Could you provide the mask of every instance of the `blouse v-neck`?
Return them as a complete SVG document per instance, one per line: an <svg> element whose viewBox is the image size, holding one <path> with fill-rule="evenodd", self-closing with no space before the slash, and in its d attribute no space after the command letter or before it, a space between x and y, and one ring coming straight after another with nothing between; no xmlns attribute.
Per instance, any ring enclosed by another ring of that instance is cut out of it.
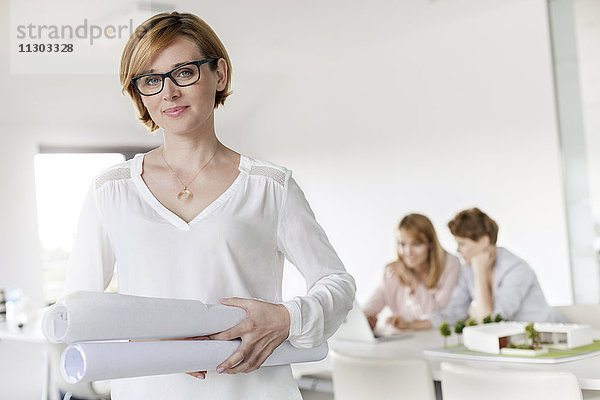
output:
<svg viewBox="0 0 600 400"><path fill-rule="evenodd" d="M215 210L227 201L236 191L247 174L243 173L245 172L248 161L244 155L240 154L240 159L238 167L239 172L238 175L231 185L219 196L207 206L203 209L188 223L160 202L149 189L142 177L144 157L148 153L142 153L135 156L132 161L132 178L142 197L156 212L176 227L187 232L197 223Z"/></svg>

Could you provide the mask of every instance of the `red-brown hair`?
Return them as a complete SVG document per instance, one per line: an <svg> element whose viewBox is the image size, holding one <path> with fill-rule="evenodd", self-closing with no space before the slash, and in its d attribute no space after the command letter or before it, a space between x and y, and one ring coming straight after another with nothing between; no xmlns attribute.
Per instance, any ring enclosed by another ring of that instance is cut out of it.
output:
<svg viewBox="0 0 600 400"><path fill-rule="evenodd" d="M490 238L490 244L495 245L497 241L498 230L499 230L497 223L481 210L477 208L472 208L466 210L460 211L452 220L448 222L448 226L452 234L455 236L468 238L475 241L486 235Z"/></svg>
<svg viewBox="0 0 600 400"><path fill-rule="evenodd" d="M131 83L131 78L141 74L146 64L156 52L168 45L177 37L182 35L188 37L198 45L203 56L207 58L224 59L227 65L227 81L224 90L215 92L215 108L224 104L225 100L231 93L230 89L232 69L230 59L224 46L216 34L208 24L194 14L173 12L171 13L161 13L153 16L141 24L130 37L123 51L120 67L120 80L123 92L127 92L131 98L139 114L139 119L148 127L151 132L159 128L157 124L152 120L150 115L143 103L140 95ZM208 64L213 71L217 69L217 61Z"/></svg>

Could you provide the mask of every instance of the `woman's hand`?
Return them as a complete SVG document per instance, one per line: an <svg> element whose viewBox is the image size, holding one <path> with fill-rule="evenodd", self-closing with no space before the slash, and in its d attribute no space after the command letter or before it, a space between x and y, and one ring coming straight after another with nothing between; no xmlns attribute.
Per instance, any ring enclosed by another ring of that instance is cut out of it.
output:
<svg viewBox="0 0 600 400"><path fill-rule="evenodd" d="M478 254L474 255L471 259L471 265L473 269L474 275L475 296L474 300L476 305L473 310L474 316L479 323L488 315L492 313L494 308L493 295L493 266L495 262L496 254L496 246L490 246Z"/></svg>
<svg viewBox="0 0 600 400"><path fill-rule="evenodd" d="M478 254L474 255L471 259L471 265L476 273L488 273L491 269L495 261L496 255L496 246L490 246Z"/></svg>
<svg viewBox="0 0 600 400"><path fill-rule="evenodd" d="M392 326L397 329L405 329L409 328L409 324L399 315L393 315L389 317L388 317L386 321L386 323Z"/></svg>
<svg viewBox="0 0 600 400"><path fill-rule="evenodd" d="M226 360L217 367L217 373L233 374L257 370L280 344L288 338L290 326L290 316L284 305L255 300L238 298L229 299L221 299L221 304L243 308L247 313L246 319L237 325L227 330L210 336L210 340L232 340L241 337L241 343L237 350Z"/></svg>
<svg viewBox="0 0 600 400"><path fill-rule="evenodd" d="M377 316L375 315L366 315L366 317L371 329L373 330L375 328L377 321Z"/></svg>
<svg viewBox="0 0 600 400"><path fill-rule="evenodd" d="M432 327L431 322L427 320L416 320L408 322L404 320L401 316L397 315L393 315L387 319L386 323L387 323L397 329L411 329L418 330L431 329Z"/></svg>

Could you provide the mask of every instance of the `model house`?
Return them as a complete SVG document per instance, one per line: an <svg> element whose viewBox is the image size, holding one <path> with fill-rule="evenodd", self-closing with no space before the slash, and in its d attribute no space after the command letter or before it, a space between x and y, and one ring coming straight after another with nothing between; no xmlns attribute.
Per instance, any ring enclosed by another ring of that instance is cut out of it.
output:
<svg viewBox="0 0 600 400"><path fill-rule="evenodd" d="M526 337L525 328L527 322L500 322L468 327L463 330L464 344L468 349L478 351L495 354L500 354L502 349L514 345L528 344L532 341ZM535 323L534 327L539 333L539 343L548 347L564 349L573 348L593 343L591 327L587 325L554 323Z"/></svg>

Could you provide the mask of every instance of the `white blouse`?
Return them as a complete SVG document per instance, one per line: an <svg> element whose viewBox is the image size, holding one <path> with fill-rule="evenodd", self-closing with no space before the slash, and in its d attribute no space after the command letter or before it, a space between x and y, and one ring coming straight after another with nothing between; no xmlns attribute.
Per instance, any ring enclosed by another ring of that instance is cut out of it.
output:
<svg viewBox="0 0 600 400"><path fill-rule="evenodd" d="M241 155L238 177L224 193L188 223L162 205L152 194L141 177L144 155L139 153L133 159L112 167L95 178L84 204L69 265L65 294L79 290L104 291L112 276L115 260L117 264L119 293L132 295L199 300L208 303L218 303L220 298L237 296L284 304L290 315L289 341L296 347L313 347L323 342L335 332L352 306L356 287L316 220L303 193L287 169ZM183 374L113 380L111 397L115 400L190 399L194 398L235 399L301 399L289 366L265 367L253 372L233 375L221 375L209 370L205 381ZM284 258L290 259L306 279L308 294L282 303L282 279Z"/></svg>

